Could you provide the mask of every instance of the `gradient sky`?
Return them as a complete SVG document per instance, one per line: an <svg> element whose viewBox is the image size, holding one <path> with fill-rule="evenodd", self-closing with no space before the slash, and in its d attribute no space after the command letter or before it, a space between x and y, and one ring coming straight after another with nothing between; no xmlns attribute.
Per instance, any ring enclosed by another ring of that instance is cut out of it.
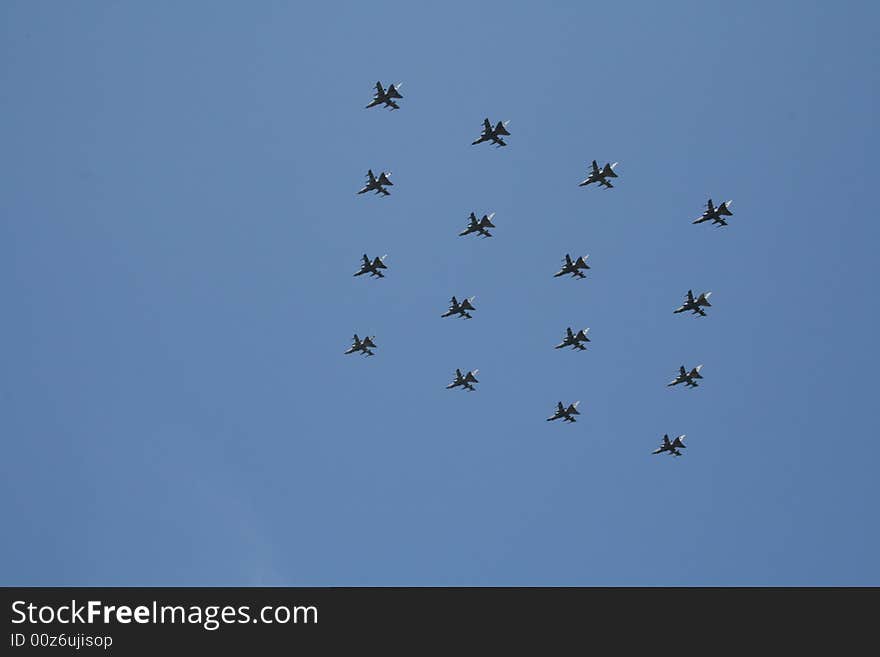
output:
<svg viewBox="0 0 880 657"><path fill-rule="evenodd" d="M0 576L9 585L880 585L877 397L876 190L880 10L875 2L439 3L145 2L21 2L0 3L0 272L2 375L0 379L0 510L6 530L0 546ZM375 81L403 81L401 111L365 110ZM729 228L690 224L709 197L735 200ZM620 162L615 189L578 188L593 159ZM509 148L471 146L484 118L510 120ZM689 288L714 292L708 318L671 314ZM497 213L494 239L458 238L470 211ZM552 278L565 252L591 255L586 281ZM355 194L368 168L392 171L391 197ZM554 351L566 326L592 328L589 352ZM351 277L363 252L389 256L384 280ZM680 366L702 363L705 380L696 390L665 387ZM440 319L452 294L477 297L474 320ZM456 367L481 370L476 393L445 389ZM683 458L651 455L663 434L688 434ZM376 335L377 357L343 356L353 333ZM579 423L544 422L558 401L581 400Z"/></svg>

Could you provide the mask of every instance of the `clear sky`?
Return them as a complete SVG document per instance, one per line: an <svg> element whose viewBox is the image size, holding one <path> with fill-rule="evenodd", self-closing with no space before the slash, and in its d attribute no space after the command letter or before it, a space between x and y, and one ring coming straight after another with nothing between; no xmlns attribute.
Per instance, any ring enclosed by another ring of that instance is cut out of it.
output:
<svg viewBox="0 0 880 657"><path fill-rule="evenodd" d="M0 354L0 508L5 529L0 552L3 585L879 585L877 351L877 132L880 11L876 3L776 2L449 3L133 2L5 2L0 5ZM709 197L735 200L729 228L690 224ZM403 81L401 111L365 110L376 81ZM578 188L593 159L620 162L615 189ZM509 148L471 146L484 118L510 120ZM671 314L689 288L714 292L708 318ZM494 239L458 238L470 212L496 212ZM553 279L564 253L591 255L587 280ZM392 196L356 195L367 169L392 171ZM567 326L591 328L589 352L553 350ZM363 253L389 256L384 280L351 277ZM705 380L698 389L666 388L679 366L702 363ZM477 297L474 320L440 319L452 294ZM377 336L377 357L343 356L354 332ZM651 455L664 433L688 435L683 458ZM444 389L456 368L480 370L477 393ZM544 422L559 401L581 400L578 423Z"/></svg>

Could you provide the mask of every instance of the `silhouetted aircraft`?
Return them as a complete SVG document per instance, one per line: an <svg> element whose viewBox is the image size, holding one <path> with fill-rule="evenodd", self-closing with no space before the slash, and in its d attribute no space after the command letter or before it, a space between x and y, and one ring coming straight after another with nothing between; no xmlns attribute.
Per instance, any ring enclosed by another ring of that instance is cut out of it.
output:
<svg viewBox="0 0 880 657"><path fill-rule="evenodd" d="M403 99L398 90L403 83L392 84L388 87L387 91L383 89L381 82L377 81L375 87L374 98L365 108L370 108L384 103L392 111L399 108L398 104L394 102L394 99Z"/></svg>
<svg viewBox="0 0 880 657"><path fill-rule="evenodd" d="M500 137L510 135L506 128L509 121L499 122L493 128L488 118L484 119L482 135L471 144L474 145L487 141L492 141L498 147L507 146L506 142Z"/></svg>
<svg viewBox="0 0 880 657"><path fill-rule="evenodd" d="M383 187L388 186L393 186L393 184L388 177L391 172L382 172L377 179L371 169L367 172L367 182L365 185L357 194L362 194L371 191L375 191L376 194L382 194L386 196L391 194Z"/></svg>
<svg viewBox="0 0 880 657"><path fill-rule="evenodd" d="M476 369L467 373L466 375L463 375L460 369L456 369L456 373L454 381L447 385L447 389L451 389L460 386L469 391L476 391L472 384L479 382L474 376L479 372Z"/></svg>

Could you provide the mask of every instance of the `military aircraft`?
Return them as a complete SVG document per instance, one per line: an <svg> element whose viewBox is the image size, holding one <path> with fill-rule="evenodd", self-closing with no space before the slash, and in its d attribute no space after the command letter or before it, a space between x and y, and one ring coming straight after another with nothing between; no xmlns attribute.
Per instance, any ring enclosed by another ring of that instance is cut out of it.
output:
<svg viewBox="0 0 880 657"><path fill-rule="evenodd" d="M697 366L688 372L683 365L680 368L678 376L674 380L667 384L668 387L683 383L688 387L699 387L695 380L703 378L700 372L702 364Z"/></svg>
<svg viewBox="0 0 880 657"><path fill-rule="evenodd" d="M458 234L461 236L465 236L472 233L478 233L485 238L493 235L486 229L495 227L491 220L495 214L494 212L487 215L484 214L481 220L477 220L475 213L471 212L469 218L469 223L465 230Z"/></svg>
<svg viewBox="0 0 880 657"><path fill-rule="evenodd" d="M509 121L499 121L493 128L488 118L484 118L484 122L482 135L471 144L474 145L487 141L492 141L498 147L507 146L506 142L500 137L510 135L506 128Z"/></svg>
<svg viewBox="0 0 880 657"><path fill-rule="evenodd" d="M363 261L360 270L353 275L355 276L359 276L366 273L369 273L371 277L376 277L381 278L385 276L378 270L382 269L387 269L387 267L384 263L384 260L387 256L387 254L380 257L376 257L371 261L365 253L362 257Z"/></svg>
<svg viewBox="0 0 880 657"><path fill-rule="evenodd" d="M663 438L663 442L659 448L652 452L652 454L659 454L664 452L668 452L675 457L683 455L677 450L686 448L682 441L685 435L678 436L674 440L670 442L668 434L665 434Z"/></svg>
<svg viewBox="0 0 880 657"><path fill-rule="evenodd" d="M382 194L386 196L391 194L383 187L388 186L393 186L393 184L388 177L391 172L382 172L377 179L372 170L368 170L367 177L367 182L365 185L357 194L362 194L371 191L375 191L376 194Z"/></svg>
<svg viewBox="0 0 880 657"><path fill-rule="evenodd" d="M348 350L343 353L346 355L361 351L365 356L372 356L375 354L369 348L376 348L376 344L373 342L374 336L366 336L363 340L359 339L358 335L354 333L353 340L353 344Z"/></svg>
<svg viewBox="0 0 880 657"><path fill-rule="evenodd" d="M555 349L559 349L568 346L572 347L579 350L586 350L586 347L581 343L590 341L586 334L589 330L589 328L582 329L575 334L569 326L566 330L566 334L560 344L556 345Z"/></svg>
<svg viewBox="0 0 880 657"><path fill-rule="evenodd" d="M394 99L403 99L398 90L402 87L402 83L392 84L388 87L387 91L383 89L381 82L377 81L375 89L374 98L365 108L370 108L384 103L392 111L399 108L398 104L394 102Z"/></svg>
<svg viewBox="0 0 880 657"><path fill-rule="evenodd" d="M580 414L576 407L580 404L579 400L571 404L566 408L560 400L557 405L554 415L546 419L547 421L551 421L562 418L566 422L576 422L576 419L572 416Z"/></svg>
<svg viewBox="0 0 880 657"><path fill-rule="evenodd" d="M479 382L475 377L479 370L476 369L467 373L466 375L463 375L460 369L456 369L456 373L455 380L445 387L448 389L452 389L456 387L461 386L469 391L476 391L472 384Z"/></svg>
<svg viewBox="0 0 880 657"><path fill-rule="evenodd" d="M576 258L578 259L573 262L569 254L566 254L564 258L562 268L553 277L559 277L567 274L571 274L573 278L585 278L585 274L579 270L583 269L590 269L589 265L586 264L586 259L590 256L586 255Z"/></svg>
<svg viewBox="0 0 880 657"><path fill-rule="evenodd" d="M706 316L706 312L702 310L701 306L712 307L708 300L709 296L713 293L709 292L703 292L698 298L694 298L692 290L689 290L684 304L672 312L679 313L686 311L690 311L701 316Z"/></svg>
<svg viewBox="0 0 880 657"><path fill-rule="evenodd" d="M584 181L579 184L579 186L586 186L597 181L600 186L604 186L611 189L614 186L606 179L618 177L614 170L618 163L607 164L600 170L596 160L592 160L592 170Z"/></svg>
<svg viewBox="0 0 880 657"><path fill-rule="evenodd" d="M454 295L450 303L450 307L447 312L441 315L441 317L448 317L454 314L458 314L460 317L469 319L472 318L471 314L466 311L476 309L472 306L472 302L475 298L475 296L464 299L460 304Z"/></svg>
<svg viewBox="0 0 880 657"><path fill-rule="evenodd" d="M729 209L730 204L732 204L732 200L725 201L716 208L713 204L711 197L707 202L707 209L703 211L702 215L691 223L698 224L710 220L716 225L723 227L728 225L723 216L732 216L733 214Z"/></svg>

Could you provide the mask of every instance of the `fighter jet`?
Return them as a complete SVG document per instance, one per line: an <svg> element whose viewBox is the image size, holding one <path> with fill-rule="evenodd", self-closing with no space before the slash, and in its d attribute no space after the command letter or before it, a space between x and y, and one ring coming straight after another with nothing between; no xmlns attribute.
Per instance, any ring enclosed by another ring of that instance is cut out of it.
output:
<svg viewBox="0 0 880 657"><path fill-rule="evenodd" d="M683 305L672 312L679 313L686 311L690 311L701 316L706 316L706 312L702 310L701 306L712 307L708 300L708 299L712 292L703 292L698 298L694 298L692 290L689 290L685 301Z"/></svg>
<svg viewBox="0 0 880 657"><path fill-rule="evenodd" d="M725 201L716 208L713 204L711 197L707 202L707 207L700 217L693 221L693 225L712 220L713 224L718 226L723 227L728 225L723 216L732 216L733 214L729 209L730 204L732 204L732 200Z"/></svg>
<svg viewBox="0 0 880 657"><path fill-rule="evenodd" d="M362 257L363 261L360 270L353 275L355 276L359 276L366 273L369 273L371 277L383 278L384 276L379 269L387 269L387 267L384 263L384 260L387 256L387 254L380 257L376 257L371 261L365 253Z"/></svg>
<svg viewBox="0 0 880 657"><path fill-rule="evenodd" d="M510 134L506 128L509 121L499 121L493 128L488 118L484 118L484 122L482 135L471 144L474 145L487 141L492 141L498 147L507 146L506 142L499 136L509 136Z"/></svg>
<svg viewBox="0 0 880 657"><path fill-rule="evenodd" d="M572 416L581 414L577 411L577 406L581 402L577 401L569 405L567 409L560 400L557 405L554 415L546 419L547 421L551 421L562 418L566 422L576 422L576 419Z"/></svg>
<svg viewBox="0 0 880 657"><path fill-rule="evenodd" d="M465 236L472 233L478 233L485 238L493 235L486 229L495 227L491 220L494 216L494 212L487 215L484 214L481 220L477 220L475 213L470 212L469 223L465 230L458 234L461 236Z"/></svg>
<svg viewBox="0 0 880 657"><path fill-rule="evenodd" d="M362 194L371 191L375 191L376 194L382 194L386 196L391 194L383 187L388 186L393 186L393 184L388 177L391 172L382 172L377 179L371 169L367 171L367 182L365 185L357 194Z"/></svg>
<svg viewBox="0 0 880 657"><path fill-rule="evenodd" d="M455 380L445 387L448 389L452 389L456 387L461 386L469 391L476 391L472 384L479 382L475 377L479 370L476 369L467 373L466 375L463 375L460 369L456 369Z"/></svg>
<svg viewBox="0 0 880 657"><path fill-rule="evenodd" d="M586 334L589 330L589 328L582 329L575 334L569 326L568 328L562 342L554 347L558 349L568 346L578 350L586 350L586 347L581 343L590 341Z"/></svg>
<svg viewBox="0 0 880 657"><path fill-rule="evenodd" d="M683 365L680 368L678 376L674 380L667 384L668 387L683 383L688 387L698 387L698 383L694 380L703 378L700 372L702 364L697 366L688 372Z"/></svg>
<svg viewBox="0 0 880 657"><path fill-rule="evenodd" d="M374 99L365 108L370 108L384 103L392 111L400 107L393 99L403 99L398 90L403 83L391 84L385 92L381 83L377 80L374 95Z"/></svg>
<svg viewBox="0 0 880 657"><path fill-rule="evenodd" d="M450 303L450 307L447 312L441 315L441 317L448 317L454 314L458 314L460 317L469 319L472 318L471 314L466 311L476 309L472 306L472 302L475 298L475 296L466 299L459 303L455 296L453 296Z"/></svg>
<svg viewBox="0 0 880 657"><path fill-rule="evenodd" d="M375 354L369 348L376 348L376 344L373 342L374 336L366 336L363 340L359 339L358 335L354 333L353 340L353 344L348 350L343 353L346 355L357 352L361 352L364 356L372 356Z"/></svg>
<svg viewBox="0 0 880 657"><path fill-rule="evenodd" d="M590 269L589 265L586 264L586 259L590 256L586 255L577 258L577 260L572 261L570 254L566 254L564 258L562 268L553 277L559 277L567 274L571 274L573 278L585 278L585 274L579 270L583 269Z"/></svg>
<svg viewBox="0 0 880 657"><path fill-rule="evenodd" d="M664 452L668 452L675 457L683 455L677 450L686 448L682 441L685 435L677 436L671 443L668 434L665 434L663 438L663 442L659 448L652 452L652 454L659 454Z"/></svg>
<svg viewBox="0 0 880 657"><path fill-rule="evenodd" d="M611 164L607 164L600 170L596 160L592 160L592 170L584 181L579 184L579 186L586 186L597 181L600 186L604 186L611 189L613 186L606 178L614 178L619 176L612 170L617 166L617 162Z"/></svg>

